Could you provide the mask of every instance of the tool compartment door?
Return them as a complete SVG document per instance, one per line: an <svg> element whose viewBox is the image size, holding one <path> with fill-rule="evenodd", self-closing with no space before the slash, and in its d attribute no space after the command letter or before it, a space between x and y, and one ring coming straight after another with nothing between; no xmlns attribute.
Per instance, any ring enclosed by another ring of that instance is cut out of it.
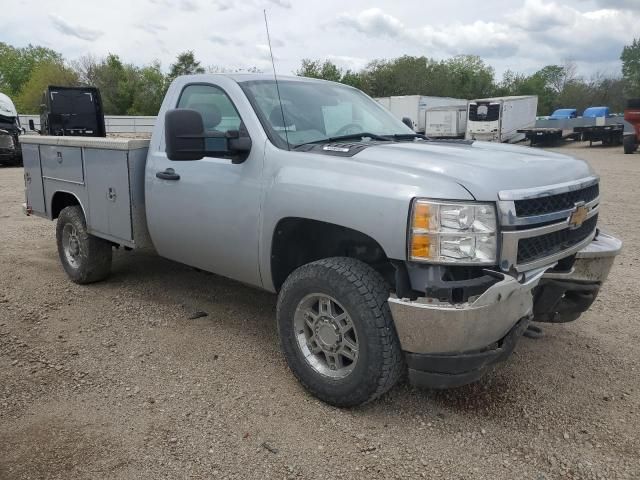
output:
<svg viewBox="0 0 640 480"><path fill-rule="evenodd" d="M60 180L81 184L84 184L84 172L82 162L82 149L79 147L75 147L52 145L40 145L40 153L43 176L45 179Z"/></svg>
<svg viewBox="0 0 640 480"><path fill-rule="evenodd" d="M84 148L86 182L88 186L89 214L90 224L89 231L114 240L132 240L131 212L129 182L128 151L90 148Z"/></svg>
<svg viewBox="0 0 640 480"><path fill-rule="evenodd" d="M22 144L22 151L24 171L24 176L26 192L26 200L27 206L31 208L34 213L42 214L46 213L40 156L39 146L34 144Z"/></svg>

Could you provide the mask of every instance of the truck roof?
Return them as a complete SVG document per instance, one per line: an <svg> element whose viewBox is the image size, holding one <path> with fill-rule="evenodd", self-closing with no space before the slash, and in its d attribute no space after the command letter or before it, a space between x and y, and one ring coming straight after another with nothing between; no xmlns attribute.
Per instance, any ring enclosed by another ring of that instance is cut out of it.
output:
<svg viewBox="0 0 640 480"><path fill-rule="evenodd" d="M538 97L535 95L521 95L519 96L510 96L496 97L486 98L474 99L470 101L472 102L483 101L493 101L514 100L536 98Z"/></svg>
<svg viewBox="0 0 640 480"><path fill-rule="evenodd" d="M256 73L220 73L218 74L199 74L183 76L193 80L204 81L213 81L217 78L222 77L226 77L231 79L238 83L241 83L253 81L274 81L274 74ZM342 84L325 80L307 77L287 75L278 75L277 77L278 81L295 81L306 82L329 83L335 83L349 88L349 85Z"/></svg>

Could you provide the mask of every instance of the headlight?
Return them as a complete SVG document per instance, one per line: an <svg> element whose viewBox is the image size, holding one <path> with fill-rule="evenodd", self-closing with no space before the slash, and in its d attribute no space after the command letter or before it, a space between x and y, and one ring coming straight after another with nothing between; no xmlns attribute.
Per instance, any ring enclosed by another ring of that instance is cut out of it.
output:
<svg viewBox="0 0 640 480"><path fill-rule="evenodd" d="M497 228L495 208L493 204L485 203L467 203L441 202L418 199L412 205L410 229L408 243L409 259L413 261L427 261L437 263L497 264Z"/></svg>
<svg viewBox="0 0 640 480"><path fill-rule="evenodd" d="M14 142L12 136L3 134L0 133L0 148L9 149L14 149Z"/></svg>

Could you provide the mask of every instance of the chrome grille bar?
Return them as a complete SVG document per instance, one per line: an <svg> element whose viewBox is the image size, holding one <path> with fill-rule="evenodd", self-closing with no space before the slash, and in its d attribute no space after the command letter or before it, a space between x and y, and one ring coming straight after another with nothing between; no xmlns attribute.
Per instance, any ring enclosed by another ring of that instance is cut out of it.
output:
<svg viewBox="0 0 640 480"><path fill-rule="evenodd" d="M571 255L588 245L595 236L595 229L587 237L571 247L527 263L518 264L518 247L521 239L541 236L550 233L571 228L569 224L570 217L575 208L562 210L533 216L517 217L515 207L515 201L560 194L583 189L598 183L598 177L593 176L578 181L531 189L504 191L499 193L498 209L499 221L501 228L501 241L500 268L504 271L514 271L522 272L552 264L561 259ZM585 204L588 210L585 221L597 215L599 211L600 198L598 197Z"/></svg>

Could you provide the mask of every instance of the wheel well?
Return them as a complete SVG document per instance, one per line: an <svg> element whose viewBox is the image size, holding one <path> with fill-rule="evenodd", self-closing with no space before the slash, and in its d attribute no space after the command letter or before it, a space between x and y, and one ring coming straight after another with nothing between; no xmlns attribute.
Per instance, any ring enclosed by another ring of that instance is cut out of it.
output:
<svg viewBox="0 0 640 480"><path fill-rule="evenodd" d="M345 227L325 222L296 217L282 219L276 227L273 237L271 253L271 271L274 288L278 290L292 271L305 264L324 258L339 256L359 259L373 267L393 286L394 280L394 268L379 243L364 233Z"/></svg>
<svg viewBox="0 0 640 480"><path fill-rule="evenodd" d="M66 192L56 192L52 198L51 209L52 219L56 219L64 208L68 206L79 205L82 207L79 201L76 196L70 193Z"/></svg>

